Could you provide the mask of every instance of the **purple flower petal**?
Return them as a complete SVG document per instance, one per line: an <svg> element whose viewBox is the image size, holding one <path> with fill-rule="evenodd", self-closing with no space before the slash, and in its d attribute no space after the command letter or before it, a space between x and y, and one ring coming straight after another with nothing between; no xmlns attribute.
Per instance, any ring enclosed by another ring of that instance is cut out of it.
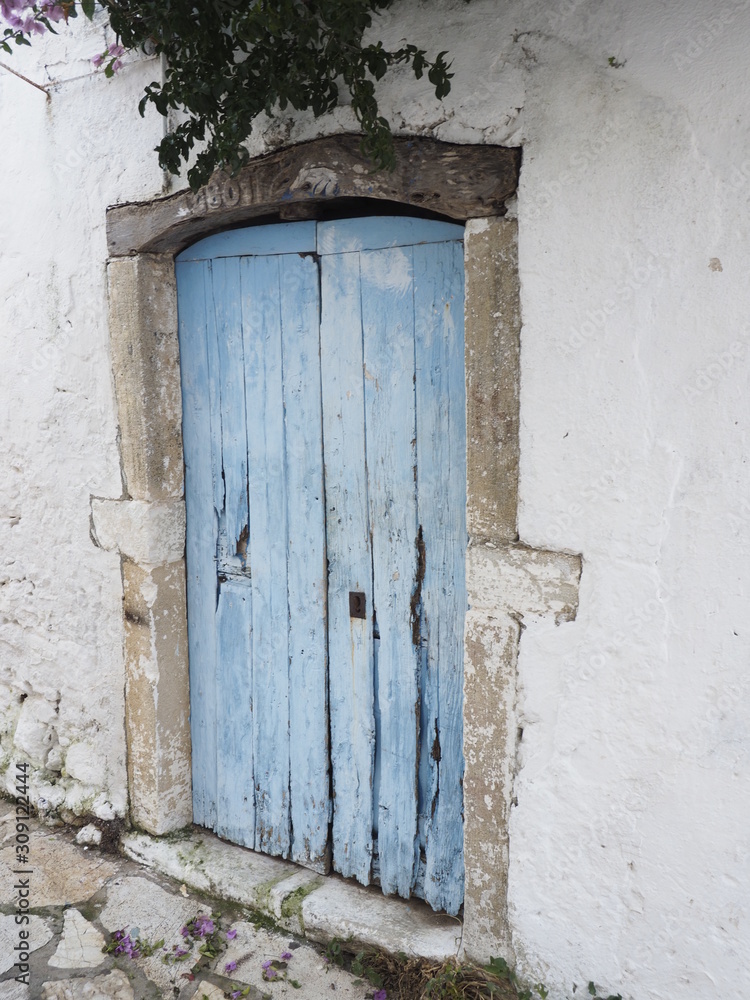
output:
<svg viewBox="0 0 750 1000"><path fill-rule="evenodd" d="M267 960L262 963L262 967L264 970L268 970L272 964L273 960L269 959L270 960Z"/></svg>
<svg viewBox="0 0 750 1000"><path fill-rule="evenodd" d="M378 989L373 995L373 1000L386 1000L386 989Z"/></svg>
<svg viewBox="0 0 750 1000"><path fill-rule="evenodd" d="M61 6L52 3L48 3L41 6L46 17L53 22L60 22L65 16L65 12Z"/></svg>
<svg viewBox="0 0 750 1000"><path fill-rule="evenodd" d="M237 935L237 930L235 929L230 929L226 934L226 939L229 940L233 940Z"/></svg>
<svg viewBox="0 0 750 1000"><path fill-rule="evenodd" d="M293 957L291 952L287 951L283 952L282 951L280 958L283 960L287 961L291 959Z"/></svg>
<svg viewBox="0 0 750 1000"><path fill-rule="evenodd" d="M235 971L237 967L237 961L232 961L225 964L225 972L230 973Z"/></svg>

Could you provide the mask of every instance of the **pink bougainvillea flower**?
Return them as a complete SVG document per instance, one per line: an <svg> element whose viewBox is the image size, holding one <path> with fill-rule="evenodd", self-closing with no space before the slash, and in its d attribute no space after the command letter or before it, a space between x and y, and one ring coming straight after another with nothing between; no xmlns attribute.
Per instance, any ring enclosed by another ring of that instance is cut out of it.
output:
<svg viewBox="0 0 750 1000"><path fill-rule="evenodd" d="M233 940L237 935L237 930L235 929L230 929L226 934L226 939L229 940Z"/></svg>
<svg viewBox="0 0 750 1000"><path fill-rule="evenodd" d="M41 9L46 17L51 21L58 22L65 18L65 12L62 7L53 3L42 4Z"/></svg>
<svg viewBox="0 0 750 1000"><path fill-rule="evenodd" d="M291 959L293 957L291 952L287 951L283 952L282 951L280 958L283 960L287 961Z"/></svg>
<svg viewBox="0 0 750 1000"><path fill-rule="evenodd" d="M270 960L267 960L262 963L262 967L264 970L268 970L271 966L273 960L269 959Z"/></svg>
<svg viewBox="0 0 750 1000"><path fill-rule="evenodd" d="M115 73L121 69L123 65L122 60L116 59L111 66L112 72Z"/></svg>
<svg viewBox="0 0 750 1000"><path fill-rule="evenodd" d="M193 922L193 932L194 936L202 937L206 937L210 935L214 932L215 928L214 922L203 913L195 918ZM116 60L112 67L114 71L120 68L117 64L123 65L120 60Z"/></svg>
<svg viewBox="0 0 750 1000"><path fill-rule="evenodd" d="M91 58L92 63L97 69L101 66L103 62L105 57L99 54ZM183 937L187 935L187 928L182 928Z"/></svg>
<svg viewBox="0 0 750 1000"><path fill-rule="evenodd" d="M237 967L237 961L233 961L226 963L225 968L225 973L231 973L235 971Z"/></svg>
<svg viewBox="0 0 750 1000"><path fill-rule="evenodd" d="M113 43L108 46L108 54L112 56L118 57L124 54L125 51L124 46L118 43Z"/></svg>
<svg viewBox="0 0 750 1000"><path fill-rule="evenodd" d="M28 19L24 24L23 31L28 34L42 34L47 30L46 27L33 17Z"/></svg>

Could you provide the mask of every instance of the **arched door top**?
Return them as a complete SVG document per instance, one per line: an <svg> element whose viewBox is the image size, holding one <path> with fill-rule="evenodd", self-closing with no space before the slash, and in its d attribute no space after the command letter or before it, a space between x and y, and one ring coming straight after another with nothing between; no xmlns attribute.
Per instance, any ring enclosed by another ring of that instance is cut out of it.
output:
<svg viewBox="0 0 750 1000"><path fill-rule="evenodd" d="M241 256L277 254L291 252L316 253L321 256L337 253L356 252L444 242L463 239L464 227L456 224L416 218L379 216L370 218L354 218L323 222L294 222L271 225L262 225L218 233L200 240L184 250L176 258L177 262L193 261Z"/></svg>
<svg viewBox="0 0 750 1000"><path fill-rule="evenodd" d="M210 183L196 193L186 190L153 201L110 207L107 216L108 247L111 258L143 253L178 253L208 233L264 218L290 219L313 218L326 206L347 198L366 199L375 203L390 202L440 214L459 221L505 215L505 202L517 189L521 157L521 150L492 145L472 146L437 142L429 139L397 139L395 143L396 169L374 172L359 150L359 140L353 136L335 136L288 148L253 161L233 178L218 172Z"/></svg>

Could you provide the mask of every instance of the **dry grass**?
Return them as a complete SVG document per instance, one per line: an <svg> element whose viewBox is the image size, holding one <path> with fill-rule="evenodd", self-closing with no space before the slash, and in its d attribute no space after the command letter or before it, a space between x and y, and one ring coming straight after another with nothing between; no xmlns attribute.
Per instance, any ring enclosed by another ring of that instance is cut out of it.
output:
<svg viewBox="0 0 750 1000"><path fill-rule="evenodd" d="M481 967L466 963L458 963L451 960L439 962L402 955L396 956L376 951L367 952L358 956L366 972L372 970L381 978L389 1000L491 1000L517 1000L516 990L509 980L500 978Z"/></svg>

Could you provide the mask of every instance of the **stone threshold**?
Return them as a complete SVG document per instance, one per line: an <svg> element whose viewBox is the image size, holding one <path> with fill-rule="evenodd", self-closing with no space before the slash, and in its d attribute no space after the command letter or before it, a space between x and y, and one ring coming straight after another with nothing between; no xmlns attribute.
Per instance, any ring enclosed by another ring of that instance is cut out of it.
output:
<svg viewBox="0 0 750 1000"><path fill-rule="evenodd" d="M463 927L460 919L436 913L422 900L385 897L376 887L366 888L335 875L324 876L282 859L272 857L223 841L207 831L194 827L189 833L159 837L133 832L123 836L122 851L131 859L166 876L176 879L195 890L245 906L270 918L282 929L319 943L326 943L334 938L350 942L356 948L371 946L393 953L403 952L411 956L442 960L458 955L461 951Z"/></svg>

